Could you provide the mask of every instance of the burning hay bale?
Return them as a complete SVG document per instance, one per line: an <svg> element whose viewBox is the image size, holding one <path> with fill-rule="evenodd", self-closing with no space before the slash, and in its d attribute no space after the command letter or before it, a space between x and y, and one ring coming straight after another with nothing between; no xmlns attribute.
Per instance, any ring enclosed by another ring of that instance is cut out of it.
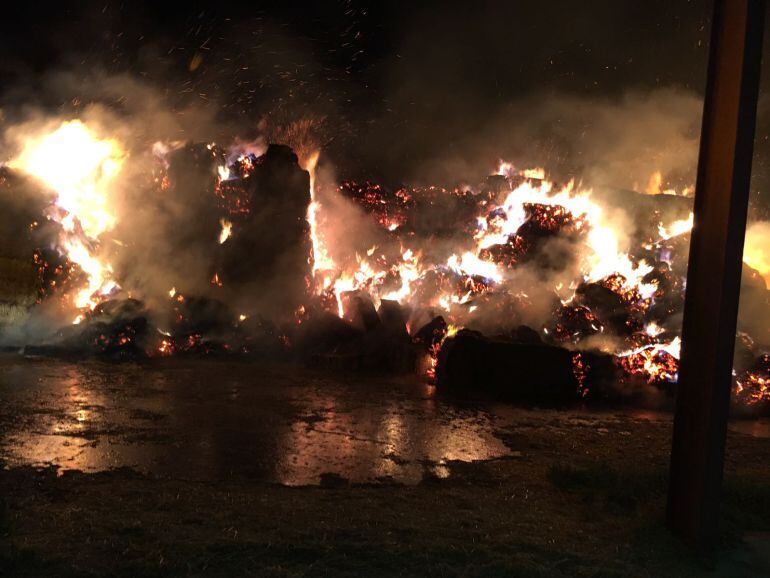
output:
<svg viewBox="0 0 770 578"><path fill-rule="evenodd" d="M245 176L238 177L238 186L247 200L248 213L233 219L233 236L221 244L221 282L233 293L250 291L255 302L269 302L275 310L290 313L302 304L305 293L305 280L310 274L309 260L311 252L309 241L309 228L306 218L310 201L309 173L301 169L296 155L286 146L270 145L265 154L250 161L251 165Z"/></svg>
<svg viewBox="0 0 770 578"><path fill-rule="evenodd" d="M146 355L152 333L148 318L148 313L141 302L133 299L111 300L100 303L78 323L61 329L52 341L44 344L25 346L25 353L33 355L72 355L80 357L96 356L117 360L135 359Z"/></svg>
<svg viewBox="0 0 770 578"><path fill-rule="evenodd" d="M691 201L670 195L641 195L628 191L583 191L572 182L559 186L545 178L544 170L518 170L506 163L478 186L429 186L389 188L378 183L345 181L338 185L316 179L317 154L303 154L303 165L287 146L221 148L214 144L155 144L151 174L127 184L121 177L136 179L135 151L79 121L69 121L24 143L19 157L0 172L0 196L12 197L9 188L39 186L37 217L24 213L25 235L31 246L8 257L34 254L40 307L77 324L59 333L56 348L116 359L173 355L285 355L309 364L373 372L410 372L417 367L446 391L483 391L514 400L557 403L580 399L608 399L616 393L601 382L614 381L621 388L671 393L678 371L678 334L684 291ZM746 269L740 329L752 338L736 365L737 400L763 400L764 369L753 364L769 342L770 295L760 274ZM61 172L62 163L46 163L52 153L70 159L72 149L90 153L84 162Z"/></svg>
<svg viewBox="0 0 770 578"><path fill-rule="evenodd" d="M738 323L739 329L752 336L757 343L770 347L770 324L766 322L770 316L770 293L763 277L755 270L744 263L741 287L741 305Z"/></svg>
<svg viewBox="0 0 770 578"><path fill-rule="evenodd" d="M442 391L489 394L502 399L534 403L561 404L572 402L579 398L581 385L573 370L573 353L565 349L542 344L507 342L488 339L477 332L462 330L454 336L447 339L440 351L436 371L438 388Z"/></svg>
<svg viewBox="0 0 770 578"><path fill-rule="evenodd" d="M404 374L414 371L417 351L406 329L406 314L397 303L383 301L377 311L367 296L353 293L345 297L347 315L343 318L324 312L302 323L297 331L296 350L302 361L309 365L325 367L341 370L354 370L372 373Z"/></svg>
<svg viewBox="0 0 770 578"><path fill-rule="evenodd" d="M770 354L766 353L758 357L752 365L737 376L734 391L734 400L740 413L758 414L759 413L766 414L770 406Z"/></svg>

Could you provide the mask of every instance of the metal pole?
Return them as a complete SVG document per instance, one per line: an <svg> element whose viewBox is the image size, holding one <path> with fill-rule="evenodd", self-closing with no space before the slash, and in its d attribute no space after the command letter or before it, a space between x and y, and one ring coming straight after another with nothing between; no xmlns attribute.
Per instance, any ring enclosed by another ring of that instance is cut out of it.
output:
<svg viewBox="0 0 770 578"><path fill-rule="evenodd" d="M682 345L671 457L667 517L669 527L687 542L709 552L716 546L718 535L719 499L722 482L727 422L730 402L732 362L734 349L756 117L765 7L764 0L715 0L715 6L694 205L694 227L692 232L682 334Z"/></svg>

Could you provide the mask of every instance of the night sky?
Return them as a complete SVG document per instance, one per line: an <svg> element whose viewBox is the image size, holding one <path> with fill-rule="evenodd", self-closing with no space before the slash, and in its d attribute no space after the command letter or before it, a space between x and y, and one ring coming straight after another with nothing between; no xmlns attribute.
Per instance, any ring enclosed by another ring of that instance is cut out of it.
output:
<svg viewBox="0 0 770 578"><path fill-rule="evenodd" d="M62 69L85 77L97 69L110 74L128 73L161 90L172 108L194 101L201 106L214 107L224 126L235 126L243 138L255 135L259 119L323 118L320 141L343 172L388 179L413 178L425 164L442 155L462 155L470 135L483 134L512 102L540 102L552 95L611 101L629 93L673 89L701 96L704 87L712 2L701 0L503 2L436 1L420 2L190 2L186 3L103 1L99 2L15 3L4 6L0 37L4 57L0 62L0 92L7 119L31 100L53 110L65 103L65 95L48 93L49 75ZM768 126L762 118L759 129L757 173L764 174Z"/></svg>

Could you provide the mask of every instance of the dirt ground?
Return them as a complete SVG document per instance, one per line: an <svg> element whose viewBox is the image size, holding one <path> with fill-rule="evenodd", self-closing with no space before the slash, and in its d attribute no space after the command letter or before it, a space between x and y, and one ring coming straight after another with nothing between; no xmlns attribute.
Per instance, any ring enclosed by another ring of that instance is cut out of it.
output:
<svg viewBox="0 0 770 578"><path fill-rule="evenodd" d="M729 437L721 546L716 560L697 559L668 535L663 522L671 417L624 411L525 409L443 400L413 384L350 380L273 369L206 364L189 367L108 367L5 361L0 366L1 461L0 576L388 576L392 575L515 576L768 576L770 567L770 439L747 434L752 424L733 428ZM228 468L226 463L253 460L271 462L302 448L292 467ZM240 431L277 413L283 417L268 428L253 427L243 434L248 443L239 445L221 429L234 420ZM214 442L190 448L184 432L196 422ZM130 465L136 454L125 449L154 450L157 460ZM180 389L192 397L179 398L174 379L158 382L155 374L179 374ZM258 441L275 429L293 443ZM238 399L226 404L234 383L240 383ZM73 459L67 444L76 444L82 464ZM281 478L309 468L314 476ZM111 456L111 463L94 458L98 452ZM208 418L193 408L213 408ZM199 384L188 385L192 374L201 376ZM393 434L393 415L403 418ZM474 450L466 455L457 449L464 444ZM195 420L183 421L176 409Z"/></svg>

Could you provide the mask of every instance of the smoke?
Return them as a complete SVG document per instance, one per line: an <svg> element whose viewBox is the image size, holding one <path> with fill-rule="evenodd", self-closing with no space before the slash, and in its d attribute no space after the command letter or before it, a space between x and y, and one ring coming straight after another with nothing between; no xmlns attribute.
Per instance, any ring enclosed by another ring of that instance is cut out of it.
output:
<svg viewBox="0 0 770 578"><path fill-rule="evenodd" d="M118 225L102 238L101 255L114 266L120 283L153 306L167 302L170 289L198 295L217 295L210 281L216 271L218 223L202 200L212 190L217 176L212 158L179 169L173 188L159 196L151 181L160 163L174 163L174 155L188 143L231 143L221 164L245 154L263 152L268 142L291 144L302 163L328 143L328 134L345 122L329 118L327 104L305 117L291 120L285 107L256 121L246 127L221 119L219 102L213 99L171 104L168 92L128 74L112 75L96 72L86 80L71 72L51 73L46 84L49 100L64 102L55 114L33 95L20 107L6 110L3 122L4 151L14 152L19 139L76 116L100 133L120 140L128 154L111 203ZM652 175L660 174L660 187L681 189L694 183L702 102L695 93L682 89L629 90L620 95L596 96L549 92L517 98L488 112L480 106L472 118L446 118L444 134L452 134L452 142L441 142L420 123L371 129L361 126L361 154L373 168L390 167L390 174L417 184L477 182L503 159L521 168L543 166L555 181L577 180L585 187L646 190ZM318 200L322 208L324 240L334 262L343 269L354 269L372 246L388 252L402 251L359 207L336 192L337 174L346 175L347 161L333 144L318 170ZM510 271L508 283L525 302L515 322L539 327L550 319L559 296L551 288L570 286L585 266L586 246L556 237L539 248L537 258ZM606 207L604 218L616 233L618 252L626 252L634 245L637 224L633 212L642 201L631 200L622 208ZM464 249L469 238L458 233L444 237L418 236L410 240L414 248L439 262ZM448 202L434 204L424 216L425 226L453 222L455 208ZM267 294L250 286L250 296L235 295L239 307L250 300L260 309L270 310L271 292L280 291L280 279ZM500 326L500 320L481 311L472 319L475 327L490 331ZM150 153L156 142L167 143L161 158ZM427 88L423 96L428 101L440 98Z"/></svg>
<svg viewBox="0 0 770 578"><path fill-rule="evenodd" d="M54 111L32 95L22 106L7 108L0 129L0 156L6 163L17 157L24 144L50 133L66 122L77 118L98 138L116 142L122 158L118 176L111 180L105 199L105 210L115 222L99 235L97 243L88 243L93 255L113 272L114 279L124 290L118 295L141 298L154 310L168 309L170 289L200 296L222 296L218 286L212 280L221 259L219 244L220 216L213 193L218 180L217 167L245 154L261 155L267 147L264 138L247 141L238 137L241 127L225 124L217 116L218 104L193 100L183 107L172 107L165 91L129 75L110 75L96 71L86 81L73 73L58 72L48 75L47 98L67 103ZM43 220L44 208L56 196L43 185L17 171L11 176L20 182L0 190L0 196L9 222L20 224L21 234L1 238L0 255L29 260L33 247L60 248L57 239L61 226ZM281 275L295 265L283 263L280 249L276 251L276 264L267 292L257 285L241 286L243 295L231 295L235 306L251 301L255 308L268 311L281 297L301 289L282 285ZM22 334L32 341L46 337L53 330L72 321L72 311L62 311L62 304L52 299L31 318L25 317L26 328L9 328L4 335L15 340ZM252 206L252 217L268 233L269 216L260 217L261 206ZM300 145L303 137L310 139L310 126L303 131L293 127L295 145ZM27 242L29 224L41 220L33 242ZM23 102L21 86L15 86L11 101ZM19 317L15 310L3 318L18 326ZM263 124L263 131L279 131L274 125ZM68 162L64 157L50 160L60 164ZM206 143L224 143L224 150ZM160 182L167 174L170 183ZM61 151L76 156L78 151Z"/></svg>
<svg viewBox="0 0 770 578"><path fill-rule="evenodd" d="M644 191L656 170L661 173L663 188L682 189L695 183L702 104L700 97L689 91L674 89L660 89L649 91L629 91L618 97L592 97L566 93L543 93L515 100L500 109L485 114L477 111L474 125L466 131L444 129L453 133L451 142L439 142L425 148L425 137L412 133L422 127L405 127L399 134L399 156L404 157L404 152L422 160L417 167L408 157L403 164L410 169L409 178L425 182L447 182L470 181L487 172L502 159L522 168L544 167L551 177L563 181L574 177L588 186L619 188ZM381 146L385 158L395 153ZM450 126L457 119L447 119Z"/></svg>

